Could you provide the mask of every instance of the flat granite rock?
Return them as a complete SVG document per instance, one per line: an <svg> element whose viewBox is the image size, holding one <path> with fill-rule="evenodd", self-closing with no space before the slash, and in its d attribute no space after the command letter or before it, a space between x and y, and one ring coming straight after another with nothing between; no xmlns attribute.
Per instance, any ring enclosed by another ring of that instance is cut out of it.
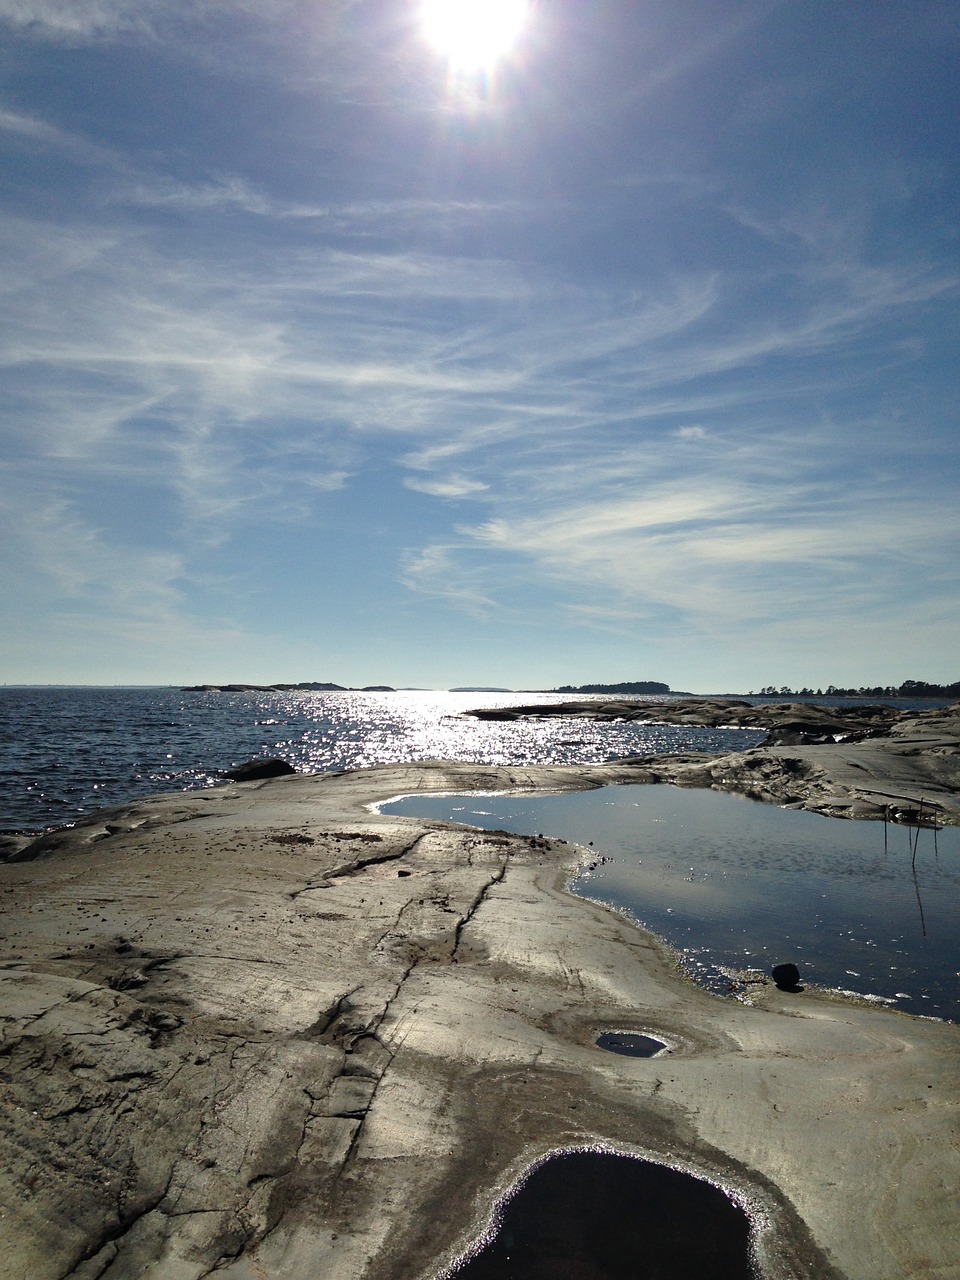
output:
<svg viewBox="0 0 960 1280"><path fill-rule="evenodd" d="M611 911L568 894L564 887L584 851L562 841L508 835L374 813L372 802L419 791L571 789L662 778L695 785L799 789L810 806L914 796L918 780L958 820L956 723L943 718L932 746L927 722L880 746L878 741L588 767L496 768L435 762L329 775L287 777L141 801L40 840L0 868L5 931L0 973L0 1188L3 1280L197 1280L212 1273L234 1280L416 1280L439 1274L487 1223L493 1201L533 1159L553 1150L592 1145L668 1162L729 1187L751 1207L765 1277L863 1280L960 1274L955 1189L959 1185L960 1027L759 983L748 1003L714 997L686 981L667 946ZM660 1037L672 1052L648 1060L603 1052L594 1040L606 1028Z"/></svg>

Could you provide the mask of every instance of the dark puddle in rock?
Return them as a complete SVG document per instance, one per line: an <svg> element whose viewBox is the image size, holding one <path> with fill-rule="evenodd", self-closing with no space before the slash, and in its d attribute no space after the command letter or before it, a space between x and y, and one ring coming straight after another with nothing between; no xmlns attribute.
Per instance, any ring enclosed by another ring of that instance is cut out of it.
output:
<svg viewBox="0 0 960 1280"><path fill-rule="evenodd" d="M664 1280L757 1280L758 1273L751 1261L750 1222L746 1213L715 1185L683 1172L640 1159L602 1152L574 1152L555 1155L536 1168L501 1207L491 1239L452 1273L456 1280Z"/></svg>
<svg viewBox="0 0 960 1280"><path fill-rule="evenodd" d="M667 1048L665 1042L652 1036L638 1033L612 1032L604 1032L595 1040L596 1046L607 1051L627 1056L646 1058L651 1058Z"/></svg>

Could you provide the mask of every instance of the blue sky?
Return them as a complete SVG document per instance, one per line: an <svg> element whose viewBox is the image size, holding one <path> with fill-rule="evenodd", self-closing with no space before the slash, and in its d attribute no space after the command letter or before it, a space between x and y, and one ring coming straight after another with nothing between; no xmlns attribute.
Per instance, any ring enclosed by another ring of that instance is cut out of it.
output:
<svg viewBox="0 0 960 1280"><path fill-rule="evenodd" d="M952 0L540 0L509 53L484 74L458 70L425 38L415 0L0 0L0 144L3 162L0 297L2 679L10 683L170 683L320 679L346 684L550 686L648 678L697 692L958 679L958 375L960 7Z"/></svg>

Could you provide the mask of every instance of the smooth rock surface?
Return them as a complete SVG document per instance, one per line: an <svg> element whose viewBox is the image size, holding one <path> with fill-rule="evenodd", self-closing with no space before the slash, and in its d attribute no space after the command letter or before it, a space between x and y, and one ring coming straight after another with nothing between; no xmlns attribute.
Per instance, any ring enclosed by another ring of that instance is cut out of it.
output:
<svg viewBox="0 0 960 1280"><path fill-rule="evenodd" d="M485 1221L494 1198L534 1156L591 1142L668 1161L742 1191L765 1223L758 1246L768 1277L864 1280L960 1275L956 1205L960 1027L762 984L747 1004L715 998L685 981L665 946L613 913L564 892L581 850L558 841L460 829L370 813L369 802L421 790L563 789L663 777L693 785L804 789L800 802L833 810L934 788L956 821L956 725L945 717L933 747L927 728L848 746L777 748L727 757L574 768L501 769L437 763L237 784L137 803L41 839L0 868L3 913L0 1162L4 1280L198 1280L214 1271L230 1280L403 1280L436 1275ZM669 1057L635 1059L598 1050L594 1039L606 1027L660 1036L673 1048Z"/></svg>
<svg viewBox="0 0 960 1280"><path fill-rule="evenodd" d="M953 825L960 825L960 703L951 707L918 712L898 712L888 731L865 737L851 731L856 719L848 721L849 737L840 731L841 741L824 743L772 744L719 756L697 753L642 757L619 764L636 766L644 776L636 780L663 781L685 786L708 787L744 794L759 800L797 807L836 817L880 819L913 823L935 819Z"/></svg>

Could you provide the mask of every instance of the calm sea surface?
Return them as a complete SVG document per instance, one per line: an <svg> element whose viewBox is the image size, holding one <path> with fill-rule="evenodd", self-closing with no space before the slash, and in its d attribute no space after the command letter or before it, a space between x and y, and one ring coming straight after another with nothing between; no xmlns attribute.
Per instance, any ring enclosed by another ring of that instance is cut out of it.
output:
<svg viewBox="0 0 960 1280"><path fill-rule="evenodd" d="M486 764L597 763L635 754L695 750L722 752L755 745L765 735L750 730L599 724L561 719L520 722L482 722L462 715L468 708L566 700L562 696L434 692L242 693L185 692L169 688L4 688L0 688L0 829L20 831L70 823L94 809L117 805L151 794L196 788L223 781L223 770L256 757L280 756L302 772L317 772L439 758Z"/></svg>

